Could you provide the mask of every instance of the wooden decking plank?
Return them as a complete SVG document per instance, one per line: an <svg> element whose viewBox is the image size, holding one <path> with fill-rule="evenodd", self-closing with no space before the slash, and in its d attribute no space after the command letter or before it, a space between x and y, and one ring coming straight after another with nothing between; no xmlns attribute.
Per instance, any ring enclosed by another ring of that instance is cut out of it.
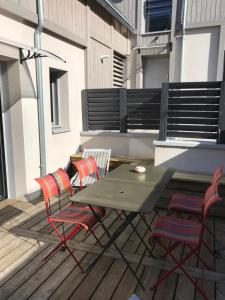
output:
<svg viewBox="0 0 225 300"><path fill-rule="evenodd" d="M44 264L42 263L41 267L21 285L19 289L18 289L8 298L9 300L28 299L31 294L52 274L63 262L68 256L68 252L61 252L59 251L50 259Z"/></svg>
<svg viewBox="0 0 225 300"><path fill-rule="evenodd" d="M64 300L69 299L72 294L76 288L85 277L88 274L84 273L81 273L80 269L78 267L74 267L72 271L62 282L55 290L52 294L48 299L49 300L57 300L62 299ZM87 265L94 256L91 254L89 254L85 256L84 260L82 260L82 264L84 265Z"/></svg>
<svg viewBox="0 0 225 300"><path fill-rule="evenodd" d="M77 299L82 300L90 299L97 286L100 284L105 275L108 271L112 265L114 260L110 258L102 257L100 262L95 265L95 267L87 275L71 296L70 299Z"/></svg>
<svg viewBox="0 0 225 300"><path fill-rule="evenodd" d="M198 279L197 283L201 289L202 289L209 299L215 299L215 284L213 281L199 280ZM200 256L209 266L213 271L214 269L214 258L204 246L202 246L200 252ZM214 242L210 235L209 235L208 231L205 230L204 235L204 240L210 248L211 247L214 251ZM214 232L214 218L209 218L206 220L206 224L211 231ZM196 290L196 295L195 299L198 300L202 299L202 297ZM201 262L199 261L198 267L203 269L205 268Z"/></svg>
<svg viewBox="0 0 225 300"><path fill-rule="evenodd" d="M216 236L215 243L215 249L217 250L221 249L225 249L225 238L223 238L225 235L225 220L221 218L217 218L215 224L215 232ZM225 298L225 281L221 282L220 284L220 282L216 283L216 300L224 300ZM225 251L223 251L220 256L217 257L215 262L216 264L216 269L218 272L222 272L225 273Z"/></svg>
<svg viewBox="0 0 225 300"><path fill-rule="evenodd" d="M48 299L56 289L67 277L72 271L75 268L77 268L76 264L74 260L71 256L68 256L66 260L44 281L33 293L29 298L29 300L35 300L43 299L41 300ZM86 254L83 252L77 251L75 253L76 257L80 260Z"/></svg>
<svg viewBox="0 0 225 300"><path fill-rule="evenodd" d="M0 273L0 287L6 284L7 281L10 282L11 278L15 276L17 273L23 269L22 274L27 272L25 270L30 261L39 255L39 254L48 246L43 244L45 243L40 243L40 245L36 247L35 246L26 252L19 258L13 263L8 266L5 270Z"/></svg>
<svg viewBox="0 0 225 300"><path fill-rule="evenodd" d="M116 260L115 260L111 268L105 277L101 284L95 292L92 297L92 299L99 299L106 300L111 298L122 280L122 279L125 274L127 270L126 264L120 261ZM119 237L117 240L117 244L119 244L123 243L121 246L122 249L131 252L136 252L139 247L140 243L139 240L137 244L137 237L135 243L132 236L134 235L133 229L130 225ZM141 232L143 228L147 228L142 226L140 229L141 222L140 218L136 218L133 223L135 227L139 228L138 232ZM129 237L127 241L126 242L126 237ZM120 276L116 276L116 274L120 274Z"/></svg>
<svg viewBox="0 0 225 300"><path fill-rule="evenodd" d="M34 242L32 241L27 242L23 241L18 246L18 247L15 248L2 258L0 260L0 272L1 272L23 255L23 254L34 246ZM37 246L37 242L35 240L35 242Z"/></svg>

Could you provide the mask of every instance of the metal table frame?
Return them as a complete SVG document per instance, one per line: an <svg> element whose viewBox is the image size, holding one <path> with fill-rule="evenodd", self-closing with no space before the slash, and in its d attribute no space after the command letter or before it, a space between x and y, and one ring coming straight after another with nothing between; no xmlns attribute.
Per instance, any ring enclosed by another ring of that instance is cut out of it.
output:
<svg viewBox="0 0 225 300"><path fill-rule="evenodd" d="M116 249L137 281L143 289L145 289L143 284L142 284L141 280L137 275L138 270L147 251L150 256L154 257L151 252L146 243L133 224L132 221L139 215L141 219L150 231L151 229L144 215L145 211L133 211L129 212L128 210L122 209L119 207L112 207L110 208L121 210L124 216L124 220L117 230L112 234L108 230L103 221L96 213L92 206L96 205L96 203L90 203L93 201L87 200L86 203L89 207L95 216L98 222L102 227L109 239L102 247L102 250L97 256L83 272L89 272L96 264L102 256L107 250L111 245L114 245ZM118 245L117 246L116 240L120 235L130 224L143 245L146 247L135 269L132 268L128 260ZM169 172L166 182L164 176L162 176L163 184L158 191L158 196L160 196L159 191L162 191L165 187L166 183L168 183L174 173L174 169L163 169ZM103 181L110 183L107 179L108 175L100 180ZM150 213L154 209L154 205L151 210L145 213ZM77 201L73 196L70 200ZM155 202L159 199L154 199ZM83 192L78 193L81 195ZM96 184L96 183L90 186L90 187ZM88 186L87 190L90 188ZM106 206L109 207L111 206Z"/></svg>

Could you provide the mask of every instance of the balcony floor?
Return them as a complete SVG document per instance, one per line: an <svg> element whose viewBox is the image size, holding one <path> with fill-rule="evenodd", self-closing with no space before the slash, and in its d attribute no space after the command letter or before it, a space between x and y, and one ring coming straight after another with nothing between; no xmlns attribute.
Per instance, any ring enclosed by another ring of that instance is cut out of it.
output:
<svg viewBox="0 0 225 300"><path fill-rule="evenodd" d="M102 257L91 272L87 274L82 274L66 251L59 252L44 264L41 259L53 248L53 244L57 240L55 234L47 223L44 210L43 201L38 201L31 203L15 200L3 200L0 204L0 299L17 299L89 299L104 300L115 299L126 300L134 291L141 299L192 300L201 298L187 279L183 275L174 274L159 287L155 294L149 291L143 292L130 272L122 261L114 257L106 256ZM197 183L171 182L163 193L160 204L165 204L171 195L176 192L183 192L201 194L204 187ZM129 226L118 239L118 244L123 247L123 250L130 253L141 254L144 249ZM198 280L199 285L202 286L209 299L225 299L225 281L220 283L209 280ZM225 219L212 217L208 219L208 224L216 233L215 248L225 248L224 232L225 228ZM156 281L163 271L158 268L141 265L139 272L145 285L149 286ZM211 259L206 250L202 249L201 254L213 268L215 263L217 272L225 272L225 259ZM74 238L76 243L91 248L94 242L90 235L80 231ZM116 217L115 212L111 212L106 221L109 228L113 232L120 222ZM83 264L88 264L95 255L79 250L75 251L78 257L84 257ZM145 225L137 218L135 222L140 234L148 236ZM201 268L201 264L193 257L188 262L188 266ZM95 231L103 242L107 239L99 226ZM176 255L183 255L187 249L176 249ZM206 233L205 239L212 247L213 242ZM152 213L147 218L154 223L155 217ZM161 249L155 248L152 252L157 255ZM165 210L161 209L160 213L164 214Z"/></svg>

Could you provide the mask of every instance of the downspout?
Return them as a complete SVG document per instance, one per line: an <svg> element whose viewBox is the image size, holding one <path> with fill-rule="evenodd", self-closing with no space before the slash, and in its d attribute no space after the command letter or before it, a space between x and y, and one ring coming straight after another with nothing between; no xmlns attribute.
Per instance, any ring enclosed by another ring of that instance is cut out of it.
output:
<svg viewBox="0 0 225 300"><path fill-rule="evenodd" d="M42 58L40 57L36 57L35 59L36 73L36 78L37 100L38 114L39 134L39 138L40 160L40 175L42 176L46 175L46 156L45 135L45 128L44 107L43 87L42 66ZM37 49L41 49L41 34L43 30L44 13L43 10L43 0L36 0L38 19L38 25L35 31L34 38L34 44Z"/></svg>
<svg viewBox="0 0 225 300"><path fill-rule="evenodd" d="M180 80L182 83L183 71L184 55L184 49L183 51L184 45L185 35L186 29L186 25L187 9L187 0L184 0L184 10L183 17L184 15L183 19L184 17L183 26L182 42L181 55L181 69Z"/></svg>

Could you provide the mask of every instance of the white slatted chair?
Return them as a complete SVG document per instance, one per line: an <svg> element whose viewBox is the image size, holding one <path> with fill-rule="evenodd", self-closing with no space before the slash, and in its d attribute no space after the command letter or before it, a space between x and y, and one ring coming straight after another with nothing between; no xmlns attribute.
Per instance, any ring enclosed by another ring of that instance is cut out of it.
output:
<svg viewBox="0 0 225 300"><path fill-rule="evenodd" d="M105 176L109 169L110 158L111 154L111 149L84 149L83 153L82 158L86 158L90 156L94 157L97 163L99 174L99 178L103 178ZM90 175L92 176L88 176L84 178L83 178L82 182L84 187L94 183L97 179L95 174ZM71 182L74 187L80 187L80 181L79 176L80 175L76 174L71 178Z"/></svg>

